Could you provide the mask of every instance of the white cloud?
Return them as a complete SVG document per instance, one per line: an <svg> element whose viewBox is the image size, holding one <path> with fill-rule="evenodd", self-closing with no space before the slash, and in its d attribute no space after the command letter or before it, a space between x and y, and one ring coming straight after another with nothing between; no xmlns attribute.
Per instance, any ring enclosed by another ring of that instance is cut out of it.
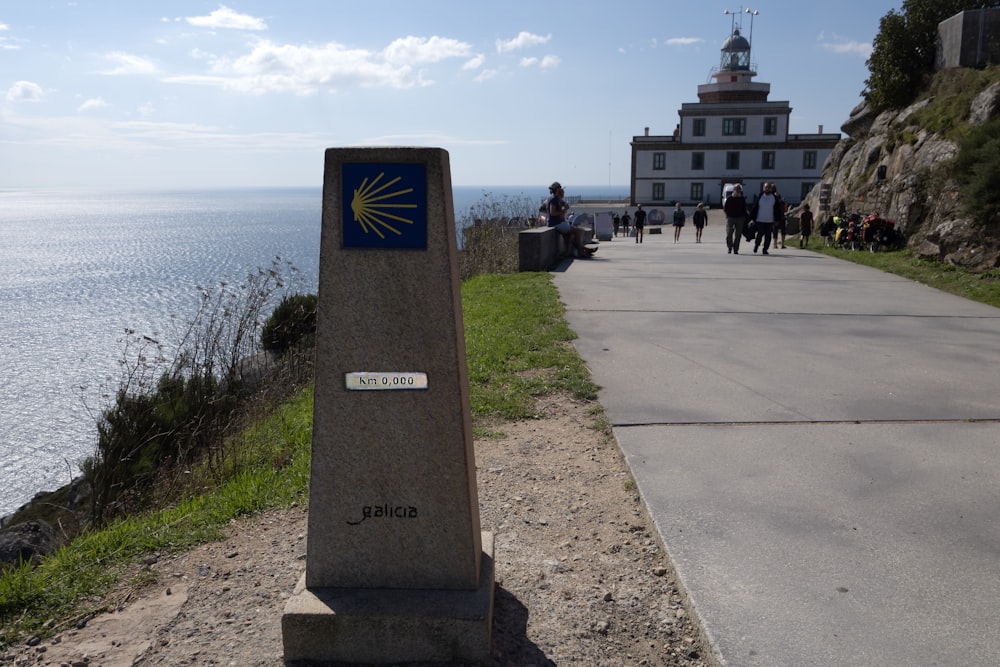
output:
<svg viewBox="0 0 1000 667"><path fill-rule="evenodd" d="M266 132L244 133L232 132L216 126L194 123L153 122L146 120L114 122L92 115L79 115L68 117L48 117L22 116L11 113L0 107L0 122L5 128L16 129L18 133L17 143L24 146L60 147L83 151L117 152L130 156L163 150L178 151L192 151L192 155L202 155L202 151L225 151L250 154L285 152L292 150L315 151L315 147L329 141L329 135L305 132Z"/></svg>
<svg viewBox="0 0 1000 667"><path fill-rule="evenodd" d="M473 80L476 82L484 82L497 76L499 72L494 69L483 69Z"/></svg>
<svg viewBox="0 0 1000 667"><path fill-rule="evenodd" d="M156 110L152 102L146 102L138 107L137 111L140 117L145 118L149 118L153 116Z"/></svg>
<svg viewBox="0 0 1000 667"><path fill-rule="evenodd" d="M387 63L399 65L410 65L439 62L454 57L467 57L471 51L471 45L453 39L438 37L425 38L410 36L393 41L383 52L383 57Z"/></svg>
<svg viewBox="0 0 1000 667"><path fill-rule="evenodd" d="M548 69L556 67L560 64L561 60L558 56L552 55L547 55L540 59L536 57L525 57L520 60L520 67L533 67L537 66L541 69Z"/></svg>
<svg viewBox="0 0 1000 667"><path fill-rule="evenodd" d="M268 29L266 23L261 19L239 13L221 4L220 7L207 16L188 17L184 18L188 23L197 27L208 28L246 30L260 31Z"/></svg>
<svg viewBox="0 0 1000 667"><path fill-rule="evenodd" d="M467 139L435 131L401 134L391 134L363 139L358 143L362 145L427 145L431 146L452 145L487 146L508 144L509 140L501 139Z"/></svg>
<svg viewBox="0 0 1000 667"><path fill-rule="evenodd" d="M20 46L14 44L10 44L7 39L7 38L0 36L0 50L16 50L20 48ZM0 32L4 32L9 30L9 26L0 22Z"/></svg>
<svg viewBox="0 0 1000 667"><path fill-rule="evenodd" d="M6 100L12 102L40 102L44 96L44 92L40 86L32 82L24 81L18 81L6 92Z"/></svg>
<svg viewBox="0 0 1000 667"><path fill-rule="evenodd" d="M705 40L701 38L691 37L680 37L674 38L667 39L665 43L671 46L684 46L701 43Z"/></svg>
<svg viewBox="0 0 1000 667"><path fill-rule="evenodd" d="M517 50L529 47L548 43L551 38L551 34L544 36L537 35L526 31L521 31L516 38L508 40L496 40L497 51L500 53Z"/></svg>
<svg viewBox="0 0 1000 667"><path fill-rule="evenodd" d="M854 55L862 57L866 59L870 57L872 52L873 46L871 42L860 42L853 40L835 43L824 42L820 44L821 48L827 51L840 55Z"/></svg>
<svg viewBox="0 0 1000 667"><path fill-rule="evenodd" d="M485 56L482 54L478 54L462 65L462 70L473 70L481 68L485 62Z"/></svg>
<svg viewBox="0 0 1000 667"><path fill-rule="evenodd" d="M123 141L138 143L151 148L162 146L199 151L208 145L214 150L246 151L255 153L301 149L314 149L317 143L322 141L321 137L311 133L277 132L234 133L215 126L192 123L156 122L141 120L109 124L108 129Z"/></svg>
<svg viewBox="0 0 1000 667"><path fill-rule="evenodd" d="M112 52L105 55L105 59L117 65L117 66L109 70L105 70L98 72L101 74L114 76L123 75L135 75L150 74L156 72L156 65L151 61L142 57L122 52Z"/></svg>
<svg viewBox="0 0 1000 667"><path fill-rule="evenodd" d="M337 43L315 46L277 44L267 40L256 42L249 53L237 58L224 58L201 52L192 52L192 56L210 63L209 71L205 74L168 77L165 82L219 87L225 90L258 95L275 92L287 92L299 95L313 95L322 90L336 91L347 88L385 86L402 89L432 84L417 67L451 58L467 58L471 50L469 45L455 40L437 37L425 38L408 37L396 40L380 52L348 47Z"/></svg>
<svg viewBox="0 0 1000 667"><path fill-rule="evenodd" d="M77 108L78 113L94 109L103 108L108 106L108 103L100 97L92 98L87 100Z"/></svg>

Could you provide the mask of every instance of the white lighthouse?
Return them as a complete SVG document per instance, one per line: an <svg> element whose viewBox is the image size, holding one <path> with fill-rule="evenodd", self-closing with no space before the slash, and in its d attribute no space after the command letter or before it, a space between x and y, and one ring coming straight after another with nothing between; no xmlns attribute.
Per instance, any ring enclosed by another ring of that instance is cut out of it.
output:
<svg viewBox="0 0 1000 667"><path fill-rule="evenodd" d="M730 33L721 48L719 66L712 71L709 83L698 86L696 103L684 103L679 111L679 121L669 135L651 135L648 128L643 135L632 137L631 200L648 206L669 206L675 203L720 205L724 184L741 182L749 196L759 192L764 182L773 182L787 202L799 202L821 178L823 162L840 139L840 133L831 133L793 134L789 132L789 121L792 109L787 101L769 101L770 83L756 82L756 66L752 59L752 25L756 10L734 15ZM750 40L742 34L742 16L749 16L751 23ZM734 17L741 17L739 26Z"/></svg>

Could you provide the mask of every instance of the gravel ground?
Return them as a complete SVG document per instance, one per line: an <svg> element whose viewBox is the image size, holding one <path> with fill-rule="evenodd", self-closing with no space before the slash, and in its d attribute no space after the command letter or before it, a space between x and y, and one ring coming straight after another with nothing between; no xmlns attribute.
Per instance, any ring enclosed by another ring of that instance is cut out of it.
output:
<svg viewBox="0 0 1000 667"><path fill-rule="evenodd" d="M481 524L496 535L496 592L493 642L494 667L669 665L690 667L715 664L680 590L671 565L613 439L595 425L597 404L549 396L538 405L542 419L494 425L506 438L476 441ZM112 612L93 617L87 624L0 657L0 664L107 667L205 665L282 666L280 621L284 605L305 567L307 508L295 507L266 513L232 524L225 539L184 553L147 558L143 587L121 587L104 601Z"/></svg>

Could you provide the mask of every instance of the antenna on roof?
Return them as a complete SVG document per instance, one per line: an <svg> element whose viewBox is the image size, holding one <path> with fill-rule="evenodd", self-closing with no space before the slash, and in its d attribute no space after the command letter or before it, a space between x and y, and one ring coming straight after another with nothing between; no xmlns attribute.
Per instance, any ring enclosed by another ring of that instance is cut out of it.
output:
<svg viewBox="0 0 1000 667"><path fill-rule="evenodd" d="M750 15L751 19L750 36L749 34L748 42L750 45L752 52L752 41L753 27L754 17L759 14L759 10L752 10L748 8L745 9L745 13Z"/></svg>
<svg viewBox="0 0 1000 667"><path fill-rule="evenodd" d="M742 12L737 12L726 9L724 11L724 15L731 15L731 34L735 33L736 27L735 18L737 14Z"/></svg>
<svg viewBox="0 0 1000 667"><path fill-rule="evenodd" d="M742 14L751 15L751 27L750 29L752 37L753 21L753 17L759 15L759 11L748 8L743 8L742 5L738 11L728 9L724 10L724 15L731 15L731 33L738 29L738 30L742 30ZM736 16L740 16L740 21L738 25L736 24Z"/></svg>

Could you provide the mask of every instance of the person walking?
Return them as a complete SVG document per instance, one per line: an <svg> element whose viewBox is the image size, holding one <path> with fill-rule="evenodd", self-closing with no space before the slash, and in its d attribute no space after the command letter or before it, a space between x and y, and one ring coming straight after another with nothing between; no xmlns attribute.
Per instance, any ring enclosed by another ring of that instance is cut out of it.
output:
<svg viewBox="0 0 1000 667"><path fill-rule="evenodd" d="M627 238L629 235L629 230L631 223L631 218L627 210L623 214L621 218L621 223L623 231L623 235Z"/></svg>
<svg viewBox="0 0 1000 667"><path fill-rule="evenodd" d="M685 224L686 218L685 212L681 206L680 202L676 202L673 214L674 240L674 244L678 243L681 230Z"/></svg>
<svg viewBox="0 0 1000 667"><path fill-rule="evenodd" d="M614 237L618 236L621 225L621 220L620 216L616 213L612 213L612 218Z"/></svg>
<svg viewBox="0 0 1000 667"><path fill-rule="evenodd" d="M786 218L785 214L787 210L787 206L782 199L775 185L772 182L772 194L781 202L782 208L782 214L775 219L773 230L773 245L777 250L780 241L780 248L785 249L786 227Z"/></svg>
<svg viewBox="0 0 1000 667"><path fill-rule="evenodd" d="M643 209L641 204L638 204L633 223L635 228L636 239L636 243L643 243L644 228L646 219L646 213Z"/></svg>
<svg viewBox="0 0 1000 667"><path fill-rule="evenodd" d="M726 216L726 242L729 254L738 254L747 218L747 207L741 184L736 184L731 194L723 203L723 209Z"/></svg>
<svg viewBox="0 0 1000 667"><path fill-rule="evenodd" d="M764 183L763 190L754 205L750 217L754 222L756 234L753 252L756 253L763 243L762 255L768 255L771 243L774 225L776 221L784 219L784 203L774 192L774 186L770 183Z"/></svg>
<svg viewBox="0 0 1000 667"><path fill-rule="evenodd" d="M800 248L808 247L809 241L812 231L814 217L811 211L808 203L803 203L800 215Z"/></svg>
<svg viewBox="0 0 1000 667"><path fill-rule="evenodd" d="M697 207L693 214L693 223L696 230L696 243L702 243L702 235L704 227L707 225L707 214L703 203L698 203Z"/></svg>

